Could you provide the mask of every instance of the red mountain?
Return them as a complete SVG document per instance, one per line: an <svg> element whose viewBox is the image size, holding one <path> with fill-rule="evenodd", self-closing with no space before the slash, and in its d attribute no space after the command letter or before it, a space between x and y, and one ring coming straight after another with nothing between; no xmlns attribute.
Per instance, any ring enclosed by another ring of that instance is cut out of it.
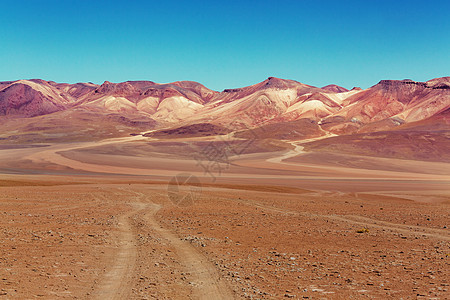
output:
<svg viewBox="0 0 450 300"><path fill-rule="evenodd" d="M322 89L333 92L338 93L344 92L348 92L349 90L345 88L334 84L332 84L322 87Z"/></svg>
<svg viewBox="0 0 450 300"><path fill-rule="evenodd" d="M188 81L182 81L165 84L160 84L150 81L130 81L119 83L113 83L106 81L101 85L90 83L67 84L41 80L24 80L0 82L0 128L18 117L25 118L34 124L45 122L71 122L73 128L91 128L97 120L103 120L105 127L114 126L114 135L158 128L174 129L199 124L203 124L200 128L226 128L232 130L245 130L250 128L259 127L270 129L270 136L285 136L296 137L326 134L344 134L374 132L391 129L435 118L450 108L450 77L436 78L423 83L410 80L384 80L365 90L355 88L350 91L335 85L318 88L295 81L270 77L266 80L251 86L225 90L221 92L212 91L199 83ZM290 130L295 126L299 127L294 135L274 133L277 130ZM269 124L280 124L274 127Z"/></svg>
<svg viewBox="0 0 450 300"><path fill-rule="evenodd" d="M40 80L20 80L18 81L3 83L0 86L0 115L13 115L23 117L30 117L52 113L58 111L64 110L70 107L70 104L74 102L75 98L68 94L62 94L54 87L47 82Z"/></svg>

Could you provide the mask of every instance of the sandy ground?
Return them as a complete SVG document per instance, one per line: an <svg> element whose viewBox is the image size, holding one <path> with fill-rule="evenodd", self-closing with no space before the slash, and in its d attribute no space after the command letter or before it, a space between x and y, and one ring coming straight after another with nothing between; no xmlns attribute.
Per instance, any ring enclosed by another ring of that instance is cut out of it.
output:
<svg viewBox="0 0 450 300"><path fill-rule="evenodd" d="M352 156L341 157L339 163L297 149L266 153L251 153L233 156L205 172L204 165L211 166L211 161L159 153L115 155L115 146L122 143L142 143L139 137L104 141L101 145L111 147L110 153L88 152L99 143L60 144L43 147L21 147L0 149L0 250L0 299L66 298L91 299L251 299L306 298L317 299L404 298L449 299L450 211L450 177L448 165L410 161L367 159L368 168L364 168L364 157L358 157L358 164L351 164ZM197 176L202 186L168 185L169 179L181 172Z"/></svg>

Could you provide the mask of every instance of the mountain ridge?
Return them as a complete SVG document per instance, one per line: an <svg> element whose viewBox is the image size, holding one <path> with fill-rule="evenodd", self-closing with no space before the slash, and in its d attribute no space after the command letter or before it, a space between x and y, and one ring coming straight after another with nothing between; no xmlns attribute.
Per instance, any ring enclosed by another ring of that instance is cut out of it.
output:
<svg viewBox="0 0 450 300"><path fill-rule="evenodd" d="M92 123L97 119L107 120L116 126L126 126L121 132L131 132L133 124L142 124L138 129L173 128L198 124L212 124L204 128L226 128L230 130L242 130L275 124L316 124L324 132L340 135L393 129L406 124L432 118L450 107L450 77L435 78L424 82L417 82L409 79L401 80L383 80L364 90L356 88L349 90L333 84L320 88L292 80L270 77L263 81L246 87L224 90L220 92L212 90L197 82L191 81L179 81L163 84L144 80L115 83L105 81L101 85L90 83L60 83L38 79L8 81L0 82L0 121L19 118L26 119L40 117L54 120L72 118L86 125L89 119ZM268 128L282 130L282 125ZM308 122L293 122L302 119L309 120ZM145 124L151 124L150 128L145 128ZM306 136L309 134L298 134L295 136Z"/></svg>

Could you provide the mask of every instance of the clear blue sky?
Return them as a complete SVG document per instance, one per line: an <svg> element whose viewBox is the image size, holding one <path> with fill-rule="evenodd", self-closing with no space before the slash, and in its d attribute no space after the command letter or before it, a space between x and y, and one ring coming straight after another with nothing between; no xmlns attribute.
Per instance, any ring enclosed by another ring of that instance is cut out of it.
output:
<svg viewBox="0 0 450 300"><path fill-rule="evenodd" d="M450 75L450 1L294 1L194 1L71 1L67 0L49 1L0 1L0 81L35 78L73 83L91 81L99 84L106 80L117 82L129 80L152 80L158 82L185 80L197 81L215 90L245 86L259 82L270 76L280 77L318 86L334 83L350 88L355 85L365 88L377 83L381 79L401 79L408 78L422 81L437 77Z"/></svg>

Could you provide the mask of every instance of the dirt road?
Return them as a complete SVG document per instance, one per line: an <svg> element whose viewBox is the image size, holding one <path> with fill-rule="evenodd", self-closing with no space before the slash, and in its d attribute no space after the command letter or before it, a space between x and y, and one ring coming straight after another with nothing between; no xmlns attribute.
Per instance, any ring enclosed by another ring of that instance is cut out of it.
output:
<svg viewBox="0 0 450 300"><path fill-rule="evenodd" d="M114 263L103 277L93 294L94 299L125 299L129 298L130 292L133 285L132 281L135 269L137 257L136 240L129 218L144 208L145 206L140 203L136 203L134 210L124 215L119 218L119 235L118 239L119 247L114 260Z"/></svg>
<svg viewBox="0 0 450 300"><path fill-rule="evenodd" d="M383 221L356 215L336 215L332 214L328 215L302 212L295 211L284 208L266 205L252 201L248 201L241 199L222 198L243 203L271 211L293 215L299 215L311 218L320 218L349 223L369 228L376 228L400 233L412 236L418 236L420 235L444 241L450 241L450 236L446 230L429 228L430 227L407 225Z"/></svg>
<svg viewBox="0 0 450 300"><path fill-rule="evenodd" d="M195 299L234 299L233 294L216 269L194 246L187 241L181 239L169 229L164 227L155 219L155 214L163 207L159 204L153 203L148 195L128 189L124 191L135 196L133 201L138 201L131 203L132 211L120 217L119 222L118 249L113 260L114 264L110 266L93 293L95 299L127 299L131 298L132 289L135 285L133 281L138 277L136 266L141 266L145 264L155 264L155 261L147 261L137 256L137 235L142 236L148 234L142 230L143 227L135 227L130 220L133 216L140 214L142 215L149 228L168 244L167 247L174 248L180 263L184 268L184 272L190 275L190 281L185 283L192 286L193 295L179 295L182 297L191 297Z"/></svg>

